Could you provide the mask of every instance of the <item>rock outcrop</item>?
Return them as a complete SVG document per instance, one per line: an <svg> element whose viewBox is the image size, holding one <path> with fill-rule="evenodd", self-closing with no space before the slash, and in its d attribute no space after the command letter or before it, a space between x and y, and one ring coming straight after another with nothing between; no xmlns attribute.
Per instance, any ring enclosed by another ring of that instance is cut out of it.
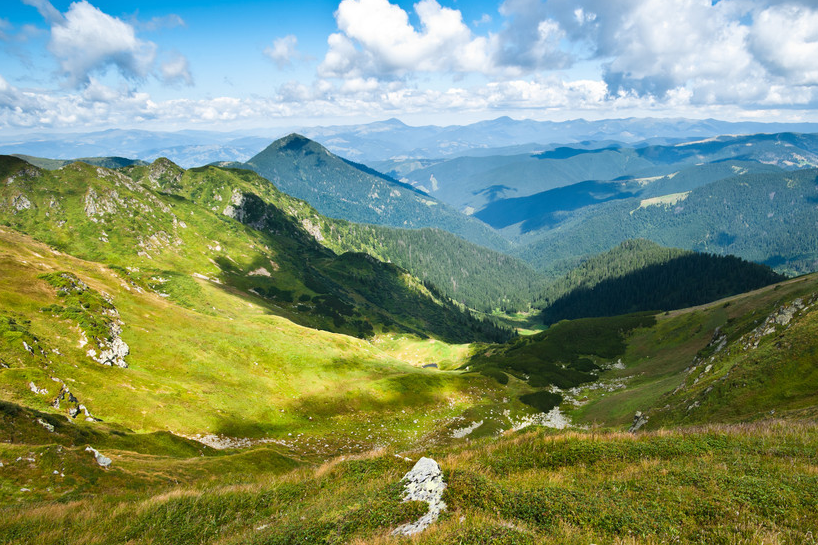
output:
<svg viewBox="0 0 818 545"><path fill-rule="evenodd" d="M112 460L106 456L100 453L95 449L93 447L87 446L85 450L88 452L92 452L94 456L96 461L100 466L104 468L108 468L112 464Z"/></svg>
<svg viewBox="0 0 818 545"><path fill-rule="evenodd" d="M641 412L642 411L637 411L634 416L633 422L629 429L629 433L634 433L642 427L649 421L649 417Z"/></svg>
<svg viewBox="0 0 818 545"><path fill-rule="evenodd" d="M402 479L405 483L403 501L423 501L429 505L429 510L425 515L415 522L402 525L395 529L391 534L409 536L420 532L436 521L440 513L446 509L446 505L442 500L442 495L447 486L443 478L443 474L437 462L432 459L423 457L415 465Z"/></svg>

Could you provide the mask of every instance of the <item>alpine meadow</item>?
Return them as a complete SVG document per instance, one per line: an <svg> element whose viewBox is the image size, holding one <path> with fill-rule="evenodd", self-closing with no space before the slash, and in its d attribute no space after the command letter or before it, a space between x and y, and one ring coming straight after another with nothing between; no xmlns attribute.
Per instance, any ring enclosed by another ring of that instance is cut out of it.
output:
<svg viewBox="0 0 818 545"><path fill-rule="evenodd" d="M0 10L0 545L238 545L339 544L562 545L818 545L818 71L818 7L808 0L325 0L203 3L118 0L8 0Z"/></svg>

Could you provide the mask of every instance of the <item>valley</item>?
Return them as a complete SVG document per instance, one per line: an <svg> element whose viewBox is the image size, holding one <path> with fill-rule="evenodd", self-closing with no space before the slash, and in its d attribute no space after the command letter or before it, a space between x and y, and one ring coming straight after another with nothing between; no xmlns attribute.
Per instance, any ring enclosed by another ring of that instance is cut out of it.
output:
<svg viewBox="0 0 818 545"><path fill-rule="evenodd" d="M301 134L282 137L258 152L184 168L167 159L0 157L0 543L209 543L813 543L817 527L818 251L815 241L818 150L813 135L782 133L695 139L694 133L623 143L608 138L571 145L498 140L476 152L388 158L361 165L365 152L344 158ZM392 533L426 513L424 502L402 502L402 476L423 456L437 460L443 473L445 512L424 531L408 539ZM354 132L359 150L372 150L385 139L426 152L449 131L410 131L387 121L374 144L360 129L328 127L338 149Z"/></svg>

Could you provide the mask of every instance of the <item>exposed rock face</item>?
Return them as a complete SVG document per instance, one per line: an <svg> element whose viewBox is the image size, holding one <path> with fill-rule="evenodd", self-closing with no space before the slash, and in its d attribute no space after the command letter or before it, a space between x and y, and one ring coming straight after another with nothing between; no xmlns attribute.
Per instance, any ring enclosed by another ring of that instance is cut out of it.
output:
<svg viewBox="0 0 818 545"><path fill-rule="evenodd" d="M19 195L13 198L12 202L12 206L18 211L26 210L31 208L31 202L23 195Z"/></svg>
<svg viewBox="0 0 818 545"><path fill-rule="evenodd" d="M107 340L107 345L100 342L99 346L101 350L98 356L94 349L89 349L87 355L100 364L108 366L115 366L127 369L128 365L123 359L129 354L129 346L120 338L121 331L121 327L115 323L111 325L111 337Z"/></svg>
<svg viewBox="0 0 818 545"><path fill-rule="evenodd" d="M44 395L48 394L48 390L44 388L38 388L33 381L28 383L29 389L34 393L40 395Z"/></svg>
<svg viewBox="0 0 818 545"><path fill-rule="evenodd" d="M323 242L324 238L321 232L319 224L313 224L307 217L301 220L302 227L319 242Z"/></svg>
<svg viewBox="0 0 818 545"><path fill-rule="evenodd" d="M423 457L415 465L401 480L406 481L403 501L423 501L429 505L429 512L415 522L402 525L395 529L391 534L409 536L420 532L436 521L440 513L446 509L446 505L442 500L442 495L447 486L443 479L442 471L435 460Z"/></svg>
<svg viewBox="0 0 818 545"><path fill-rule="evenodd" d="M235 189L232 194L230 204L224 209L223 214L242 223L246 220L246 212L244 207L246 200L245 196L237 189Z"/></svg>
<svg viewBox="0 0 818 545"><path fill-rule="evenodd" d="M641 411L637 411L634 416L633 422L629 429L629 433L634 433L647 423L649 419L648 415L644 415Z"/></svg>
<svg viewBox="0 0 818 545"><path fill-rule="evenodd" d="M105 456L100 453L95 449L93 447L87 446L85 450L89 452L92 452L94 456L96 461L101 467L106 468L111 465L112 461L111 459Z"/></svg>

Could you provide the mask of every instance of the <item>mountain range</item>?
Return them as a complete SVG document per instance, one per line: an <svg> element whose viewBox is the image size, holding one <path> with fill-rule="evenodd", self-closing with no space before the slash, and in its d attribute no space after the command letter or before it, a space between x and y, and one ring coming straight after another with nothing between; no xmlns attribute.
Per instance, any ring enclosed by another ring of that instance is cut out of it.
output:
<svg viewBox="0 0 818 545"><path fill-rule="evenodd" d="M503 117L462 126L409 126L396 119L360 125L323 127L296 127L226 133L202 130L173 132L115 129L91 133L28 133L0 135L0 154L21 154L58 159L101 156L123 156L150 162L160 157L166 157L186 168L219 161L245 161L265 148L272 141L295 131L322 144L335 154L383 170L391 170L375 162L404 158L434 159L465 155L480 155L495 148L505 148L502 153L519 153L521 145L528 151L547 149L549 144L576 144L606 141L625 143L674 143L729 134L747 134L793 132L807 133L818 132L818 124L802 123L764 123L746 122L734 123L715 120L644 118L613 119L596 121L576 120L561 122L521 120Z"/></svg>
<svg viewBox="0 0 818 545"><path fill-rule="evenodd" d="M236 153L192 166L116 150L150 145L151 134L107 133L76 142L78 160L22 148L0 161L0 542L37 545L64 543L398 543L397 528L426 514L426 502L403 501L414 463L441 468L446 512L414 543L809 543L818 524L818 409L818 272L818 138L793 131L732 137L699 133L761 128L710 121L634 120L549 124L501 119L465 127L408 127L395 120L358 127L316 128L259 144L252 135L233 135ZM154 147L202 158L225 145L214 135L186 133L155 138ZM595 139L571 144L582 133Z"/></svg>

